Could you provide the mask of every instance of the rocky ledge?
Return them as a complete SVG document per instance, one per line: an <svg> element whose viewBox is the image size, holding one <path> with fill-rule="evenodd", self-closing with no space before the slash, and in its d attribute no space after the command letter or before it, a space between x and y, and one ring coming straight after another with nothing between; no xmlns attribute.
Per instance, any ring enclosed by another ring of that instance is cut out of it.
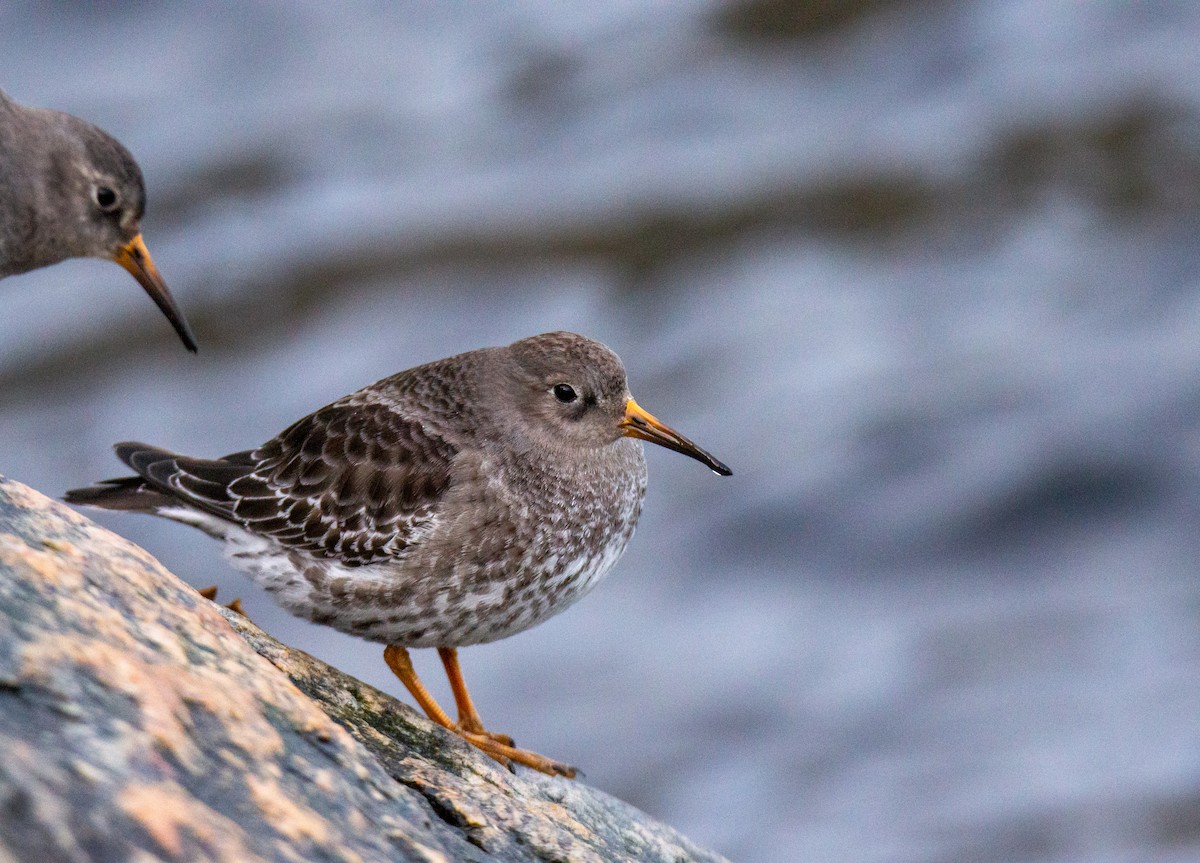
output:
<svg viewBox="0 0 1200 863"><path fill-rule="evenodd" d="M722 860L638 811L582 783L525 772L514 775L390 697L270 638L248 621L203 598L143 550L29 488L0 476L0 861L314 861L711 861Z"/></svg>

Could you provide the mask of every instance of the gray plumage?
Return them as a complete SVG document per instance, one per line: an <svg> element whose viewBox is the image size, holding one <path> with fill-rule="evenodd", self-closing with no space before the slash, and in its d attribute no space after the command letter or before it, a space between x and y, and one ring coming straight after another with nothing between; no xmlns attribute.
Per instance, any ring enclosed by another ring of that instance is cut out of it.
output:
<svg viewBox="0 0 1200 863"><path fill-rule="evenodd" d="M59 111L20 105L0 90L0 279L76 257L106 258L121 264L135 277L167 317L188 349L195 351L195 340L187 323L150 258L141 237L140 223L145 211L145 189L141 170L127 149L107 133L81 119Z"/></svg>
<svg viewBox="0 0 1200 863"><path fill-rule="evenodd" d="M138 474L67 493L68 502L155 514L199 527L224 542L230 558L294 613L371 640L409 647L454 647L490 641L521 631L564 609L594 586L623 552L639 517L647 480L641 437L691 455L722 474L729 469L640 409L630 397L621 360L605 346L572 333L549 333L502 347L473 351L399 373L317 410L257 449L210 460L189 458L143 444L117 444L116 454Z"/></svg>

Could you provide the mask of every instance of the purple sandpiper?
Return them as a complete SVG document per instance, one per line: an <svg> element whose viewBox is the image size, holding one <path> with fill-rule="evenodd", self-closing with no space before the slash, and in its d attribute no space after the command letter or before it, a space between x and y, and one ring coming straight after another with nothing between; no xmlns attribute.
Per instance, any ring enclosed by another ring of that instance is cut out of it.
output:
<svg viewBox="0 0 1200 863"><path fill-rule="evenodd" d="M622 362L608 347L578 335L558 332L462 354L404 371L353 393L300 420L259 448L211 460L192 458L136 442L116 444L117 456L138 474L67 492L67 502L154 514L200 528L224 542L228 558L297 615L385 645L385 659L429 717L507 765L516 762L550 774L574 776L574 768L514 747L511 738L485 730L464 683L455 648L489 642L520 632L567 608L594 587L620 557L635 529L647 483L641 438L691 456L723 476L729 468L638 406L630 395ZM436 647L450 681L459 714L455 723L433 699L415 673L406 648Z"/></svg>
<svg viewBox="0 0 1200 863"><path fill-rule="evenodd" d="M19 105L0 90L0 279L77 257L110 258L131 273L166 316L189 351L196 352L195 338L152 260L141 235L140 223L145 207L144 181L139 166L124 146L102 130L74 116L54 110Z"/></svg>

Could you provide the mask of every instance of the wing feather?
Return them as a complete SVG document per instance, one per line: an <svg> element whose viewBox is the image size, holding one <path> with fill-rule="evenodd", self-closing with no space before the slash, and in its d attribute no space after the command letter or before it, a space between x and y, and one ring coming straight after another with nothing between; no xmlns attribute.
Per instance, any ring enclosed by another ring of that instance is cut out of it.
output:
<svg viewBox="0 0 1200 863"><path fill-rule="evenodd" d="M154 489L293 548L335 558L348 565L362 565L398 555L434 520L449 482L456 446L385 403L336 402L302 419L258 449L211 460L189 458L144 445L119 445L118 454Z"/></svg>

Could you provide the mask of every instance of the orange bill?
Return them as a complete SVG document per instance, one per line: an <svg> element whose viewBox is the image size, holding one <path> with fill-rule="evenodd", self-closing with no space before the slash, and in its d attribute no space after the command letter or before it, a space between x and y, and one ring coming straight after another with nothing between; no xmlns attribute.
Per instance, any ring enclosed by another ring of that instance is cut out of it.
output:
<svg viewBox="0 0 1200 863"><path fill-rule="evenodd" d="M620 425L624 435L655 443L698 460L719 475L727 476L732 474L731 469L691 441L654 417L639 406L632 398L628 400L624 417Z"/></svg>
<svg viewBox="0 0 1200 863"><path fill-rule="evenodd" d="M111 259L131 273L168 319L189 351L196 352L197 348L191 329L154 264L140 233L124 246L120 247Z"/></svg>

